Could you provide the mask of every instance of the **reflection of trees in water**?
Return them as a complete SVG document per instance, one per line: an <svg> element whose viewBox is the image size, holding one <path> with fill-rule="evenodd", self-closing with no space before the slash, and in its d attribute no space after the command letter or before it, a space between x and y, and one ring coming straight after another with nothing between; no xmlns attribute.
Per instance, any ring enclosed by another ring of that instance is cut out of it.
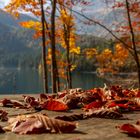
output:
<svg viewBox="0 0 140 140"><path fill-rule="evenodd" d="M16 82L16 73L14 73L13 76L13 93L16 93L16 87L17 89Z"/></svg>
<svg viewBox="0 0 140 140"><path fill-rule="evenodd" d="M16 71L15 70L9 69L1 69L0 72L0 86L3 87L12 83L13 83L13 78L16 74L15 75Z"/></svg>

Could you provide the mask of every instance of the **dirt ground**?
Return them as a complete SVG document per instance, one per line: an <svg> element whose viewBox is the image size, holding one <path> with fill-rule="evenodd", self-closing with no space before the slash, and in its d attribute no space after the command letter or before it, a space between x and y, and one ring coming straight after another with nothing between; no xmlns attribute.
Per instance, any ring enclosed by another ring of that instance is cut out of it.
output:
<svg viewBox="0 0 140 140"><path fill-rule="evenodd" d="M136 120L140 119L140 112L134 112L131 114L126 114L124 115L130 119L128 120L113 120L109 119L91 118L92 119L78 121L79 124L78 127L73 133L69 134L50 134L32 135L20 135L9 132L4 134L0 134L0 140L134 140L138 138L136 138L128 137L127 135L119 132L115 127L120 124L125 123L135 123L136 121ZM23 114L31 111L28 111L23 109L19 109L7 108L1 107L0 109L2 109L6 110L9 114L9 116L11 116L19 114ZM73 110L69 112L60 112L44 111L42 111L49 115L47 116L53 117L59 115L69 115L73 113L79 113L82 111L80 110ZM21 95L5 95L1 96L0 95L0 99L6 98L15 99L21 100ZM7 124L2 122L1 121L0 125L4 126Z"/></svg>

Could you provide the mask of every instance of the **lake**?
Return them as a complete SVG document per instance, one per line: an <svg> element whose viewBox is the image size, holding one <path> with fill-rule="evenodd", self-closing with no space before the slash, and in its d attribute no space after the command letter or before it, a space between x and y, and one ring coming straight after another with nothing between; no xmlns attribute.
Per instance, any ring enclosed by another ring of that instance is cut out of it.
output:
<svg viewBox="0 0 140 140"><path fill-rule="evenodd" d="M0 69L0 94L15 94L32 93L39 93L43 92L42 80L42 76L39 72L38 70L32 69L25 69L7 68L9 69L2 68L4 69ZM78 72L74 72L72 75L73 84L73 88L82 87L80 88L86 89L90 89L94 87L104 86L103 85L103 80L97 77L95 73ZM49 81L49 88L51 92L51 86ZM50 82L50 77L49 80Z"/></svg>

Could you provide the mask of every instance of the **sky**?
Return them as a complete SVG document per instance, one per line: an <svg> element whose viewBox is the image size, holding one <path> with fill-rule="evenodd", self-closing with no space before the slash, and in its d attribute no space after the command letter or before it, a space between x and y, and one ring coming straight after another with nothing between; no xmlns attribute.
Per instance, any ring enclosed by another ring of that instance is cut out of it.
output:
<svg viewBox="0 0 140 140"><path fill-rule="evenodd" d="M0 0L0 8L2 8L6 5L7 5L10 0Z"/></svg>
<svg viewBox="0 0 140 140"><path fill-rule="evenodd" d="M5 6L10 0L1 0L0 1L2 1L2 4L3 2Z"/></svg>
<svg viewBox="0 0 140 140"><path fill-rule="evenodd" d="M90 0L88 1L93 1L93 2L92 6L86 7L86 11L85 9L84 14L91 15L93 15L95 13L99 13L106 14L106 12L108 12L106 8L105 9L105 4L102 2L105 0ZM0 0L0 8L4 8L4 6L8 4L10 1L11 0ZM78 6L77 5L74 9L78 11L82 11L81 10L82 7Z"/></svg>

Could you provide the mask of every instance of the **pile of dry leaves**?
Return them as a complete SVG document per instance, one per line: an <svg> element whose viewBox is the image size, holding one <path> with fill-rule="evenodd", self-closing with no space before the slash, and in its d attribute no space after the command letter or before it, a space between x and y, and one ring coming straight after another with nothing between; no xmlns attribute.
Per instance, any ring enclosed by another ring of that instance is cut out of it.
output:
<svg viewBox="0 0 140 140"><path fill-rule="evenodd" d="M52 133L69 133L75 130L77 123L75 121L92 118L94 117L112 119L129 119L129 118L124 117L123 113L131 112L136 111L140 111L140 91L135 89L136 90L123 89L119 86L110 86L112 87L96 88L89 90L83 90L79 88L75 89L67 90L52 95L48 94L40 94L38 100L33 97L24 95L23 98L24 101L22 102L15 100L4 99L0 101L0 105L4 107L10 107L22 109L34 109L38 111L44 110L59 111L67 111L73 109L78 109L76 108L82 109L82 114L75 114L67 116L57 116L54 118L50 118L45 114L38 113L34 114L26 115L20 115L14 118L8 118L8 113L2 110L0 112L0 117L1 121L8 121L8 125L4 127L0 127L1 132L9 131L20 134L29 134ZM140 120L135 124L124 124L121 126L117 126L117 128L131 136L140 137Z"/></svg>

